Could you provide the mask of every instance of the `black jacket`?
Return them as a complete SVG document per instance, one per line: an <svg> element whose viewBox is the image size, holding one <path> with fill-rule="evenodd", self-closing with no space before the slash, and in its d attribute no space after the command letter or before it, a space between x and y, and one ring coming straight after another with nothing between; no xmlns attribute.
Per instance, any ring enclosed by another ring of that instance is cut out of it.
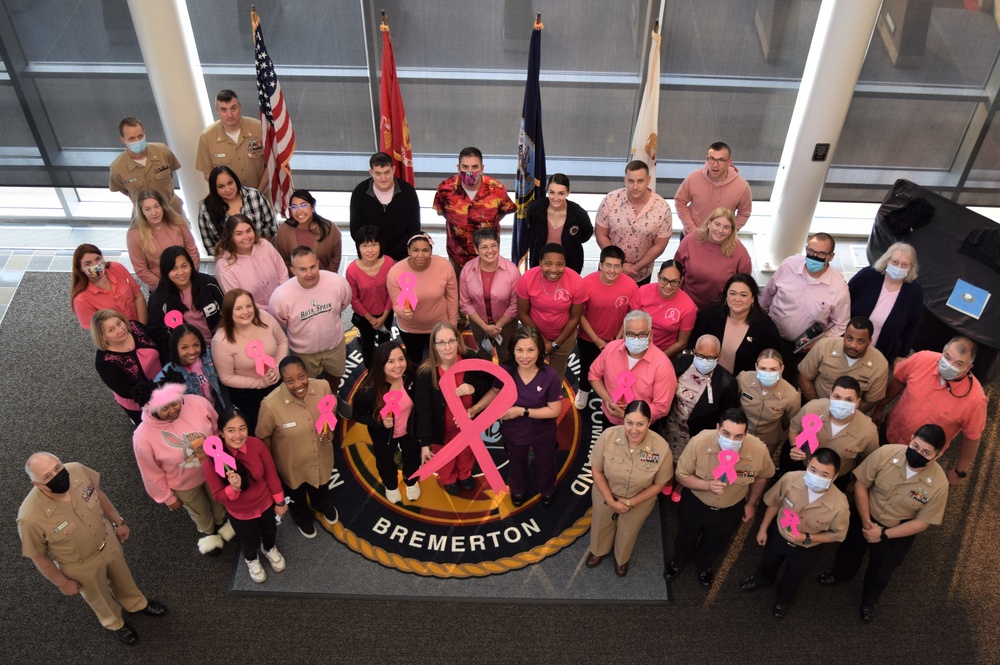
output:
<svg viewBox="0 0 1000 665"><path fill-rule="evenodd" d="M202 311L205 316L207 324L210 330L214 332L221 318L221 310L224 294L215 277L201 273L198 279L200 286L197 293L193 295L193 300L202 303ZM165 324L164 319L167 312L171 310L167 302L157 291L153 291L150 296L148 304L148 318L147 327L163 357L169 358L169 351L168 347L169 337L172 329ZM209 344L211 340L207 339L205 344ZM165 275L162 279L168 279Z"/></svg>
<svg viewBox="0 0 1000 665"><path fill-rule="evenodd" d="M584 260L584 244L593 237L594 229L588 213L579 205L571 201L567 201L567 220L562 228L561 243L566 253L566 266L581 274ZM545 244L548 236L547 212L549 203L547 197L534 202L529 206L526 216L526 222L529 234L529 267L537 267L541 259L541 251Z"/></svg>
<svg viewBox="0 0 1000 665"><path fill-rule="evenodd" d="M378 443L388 443L392 437L392 429L385 427L381 421L380 415L376 409L376 397L374 388L369 386L363 386L354 396L352 403L353 417L356 422L367 426L370 438L373 444ZM412 401L414 400L414 379L409 373L403 375L403 388ZM412 434L416 408L414 407L411 412L406 430Z"/></svg>
<svg viewBox="0 0 1000 665"><path fill-rule="evenodd" d="M357 239L358 232L364 225L373 225L379 227L383 253L398 262L408 256L406 243L409 238L420 232L420 204L413 186L395 177L396 188L393 197L388 205L383 206L373 193L373 178L369 178L356 186L351 195L349 226L352 238Z"/></svg>
<svg viewBox="0 0 1000 665"><path fill-rule="evenodd" d="M729 408L740 408L738 385L733 375L721 366L717 366L713 372L711 382L712 403L709 403L709 391L706 389L692 411L688 419L689 432L692 436L706 429L715 429L720 413ZM694 359L693 355L682 354L671 359L678 378L691 367Z"/></svg>
<svg viewBox="0 0 1000 665"><path fill-rule="evenodd" d="M434 388L430 372L417 374L414 387L414 433L421 446L436 444L445 445L445 401L441 390ZM493 379L490 375L482 372L466 372L464 382L472 385L474 389L473 402L478 401L491 388ZM468 351L462 359L474 359L479 358L474 352Z"/></svg>
<svg viewBox="0 0 1000 665"><path fill-rule="evenodd" d="M746 334L735 354L733 376L745 370L754 370L757 358L761 351L768 348L780 350L782 341L776 326L771 318L760 312L756 320L750 323ZM710 334L723 341L728 316L719 304L711 304L698 312L695 326L689 338L688 348L693 348L700 336Z"/></svg>

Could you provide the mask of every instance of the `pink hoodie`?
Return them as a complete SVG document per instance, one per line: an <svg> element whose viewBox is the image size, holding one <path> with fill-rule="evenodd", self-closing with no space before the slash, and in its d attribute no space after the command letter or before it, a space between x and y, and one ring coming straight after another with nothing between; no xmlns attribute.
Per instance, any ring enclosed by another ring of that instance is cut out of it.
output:
<svg viewBox="0 0 1000 665"><path fill-rule="evenodd" d="M685 234L692 234L716 208L725 207L735 213L737 230L743 227L751 214L752 198L749 184L739 173L739 169L730 163L725 179L720 182L711 179L707 165L689 174L679 188L674 198L677 215L681 220Z"/></svg>

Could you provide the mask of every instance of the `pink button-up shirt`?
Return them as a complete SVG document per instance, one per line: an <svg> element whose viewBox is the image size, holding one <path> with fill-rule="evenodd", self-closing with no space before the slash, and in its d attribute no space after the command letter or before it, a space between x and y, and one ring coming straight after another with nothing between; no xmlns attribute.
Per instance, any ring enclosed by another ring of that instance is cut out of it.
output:
<svg viewBox="0 0 1000 665"><path fill-rule="evenodd" d="M631 388L636 399L647 401L651 411L651 420L654 422L667 414L673 402L677 380L672 363L661 350L652 344L629 371L629 359L624 340L615 340L608 343L590 367L589 381L601 381L613 398L619 386L618 377L621 372L631 371L635 377L635 381ZM606 417L616 425L621 424L622 420L611 415L606 406L602 404Z"/></svg>
<svg viewBox="0 0 1000 665"><path fill-rule="evenodd" d="M777 327L782 338L791 342L816 321L829 328L823 336L838 337L844 334L850 315L850 297L847 284L842 275L833 268L829 268L817 279L809 277L805 269L805 255L795 255L785 259L771 278L760 297L760 305L767 310Z"/></svg>
<svg viewBox="0 0 1000 665"><path fill-rule="evenodd" d="M510 320L517 319L517 295L514 288L521 276L516 264L503 257L498 257L498 265L494 275L490 297L494 323L505 315ZM474 257L462 269L459 282L460 298L460 309L465 315L474 312L488 322L479 257Z"/></svg>

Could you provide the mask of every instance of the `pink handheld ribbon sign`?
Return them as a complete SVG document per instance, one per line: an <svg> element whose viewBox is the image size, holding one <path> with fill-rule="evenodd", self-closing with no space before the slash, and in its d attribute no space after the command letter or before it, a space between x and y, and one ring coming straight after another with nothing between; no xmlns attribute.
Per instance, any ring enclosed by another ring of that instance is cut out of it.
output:
<svg viewBox="0 0 1000 665"><path fill-rule="evenodd" d="M320 412L320 416L316 421L315 426L318 434L322 434L326 425L331 432L336 427L338 420L334 413L334 409L336 405L336 398L332 395L326 395L318 402L318 408Z"/></svg>
<svg viewBox="0 0 1000 665"><path fill-rule="evenodd" d="M416 276L411 272L401 272L398 277L398 282L401 290L397 298L397 304L402 309L406 309L407 301L411 310L415 309L418 303L418 298L415 292L416 282Z"/></svg>
<svg viewBox="0 0 1000 665"><path fill-rule="evenodd" d="M728 450L721 450L718 454L719 465L713 471L713 477L718 480L720 479L730 484L734 484L737 477L737 473L735 468L735 464L739 459L739 455L737 452Z"/></svg>
<svg viewBox="0 0 1000 665"><path fill-rule="evenodd" d="M255 370L262 378L266 373L266 367L277 368L275 359L271 356L265 353L263 343L259 340L251 340L246 347L246 354L255 361Z"/></svg>
<svg viewBox="0 0 1000 665"><path fill-rule="evenodd" d="M612 401L618 404L623 398L627 405L636 399L632 387L636 381L636 377L634 373L625 369L616 376L616 381L618 385L617 389L612 395Z"/></svg>
<svg viewBox="0 0 1000 665"><path fill-rule="evenodd" d="M793 538L798 538L800 534L798 527L801 521L800 516L792 510L785 508L782 512L782 516L779 523L781 527L786 529L789 531Z"/></svg>
<svg viewBox="0 0 1000 665"><path fill-rule="evenodd" d="M183 322L183 314L178 310L169 310L164 317L164 322L167 327L173 329L182 324Z"/></svg>
<svg viewBox="0 0 1000 665"><path fill-rule="evenodd" d="M402 396L402 391L394 390L386 393L383 398L385 405L380 411L380 416L384 419L388 417L390 413L394 416L397 414Z"/></svg>
<svg viewBox="0 0 1000 665"><path fill-rule="evenodd" d="M821 417L815 414L805 414L801 420L802 431L795 439L795 446L801 450L808 442L810 455L815 452L819 446L819 441L816 435L822 429L823 425Z"/></svg>
<svg viewBox="0 0 1000 665"><path fill-rule="evenodd" d="M424 480L454 458L467 447L471 449L491 488L498 497L507 493L507 487L480 435L513 406L517 398L517 390L512 376L497 365L481 359L464 359L455 364L440 378L439 385L446 402L459 428L459 434L437 452L432 459L418 469L410 478ZM455 395L457 372L481 371L501 381L503 385L499 393L475 419L470 419L459 397Z"/></svg>
<svg viewBox="0 0 1000 665"><path fill-rule="evenodd" d="M217 436L210 436L205 439L203 446L203 450L208 456L214 460L214 469L217 474L225 479L226 476L226 466L232 469L236 469L236 461L234 457L225 451L221 438Z"/></svg>

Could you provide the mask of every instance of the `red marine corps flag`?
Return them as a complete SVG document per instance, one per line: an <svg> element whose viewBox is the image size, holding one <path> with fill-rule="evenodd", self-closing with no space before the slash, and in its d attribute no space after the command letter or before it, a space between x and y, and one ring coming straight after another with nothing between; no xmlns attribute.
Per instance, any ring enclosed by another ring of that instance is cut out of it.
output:
<svg viewBox="0 0 1000 665"><path fill-rule="evenodd" d="M385 11L381 15L381 29L383 42L382 57L380 95L380 150L392 156L395 164L395 176L414 186L414 176L410 136L396 71L394 56Z"/></svg>
<svg viewBox="0 0 1000 665"><path fill-rule="evenodd" d="M252 7L251 18L254 37L258 96L262 129L264 136L264 158L267 169L270 197L274 209L286 217L293 187L289 163L295 148L295 135L274 67L265 47L260 21L256 11Z"/></svg>

